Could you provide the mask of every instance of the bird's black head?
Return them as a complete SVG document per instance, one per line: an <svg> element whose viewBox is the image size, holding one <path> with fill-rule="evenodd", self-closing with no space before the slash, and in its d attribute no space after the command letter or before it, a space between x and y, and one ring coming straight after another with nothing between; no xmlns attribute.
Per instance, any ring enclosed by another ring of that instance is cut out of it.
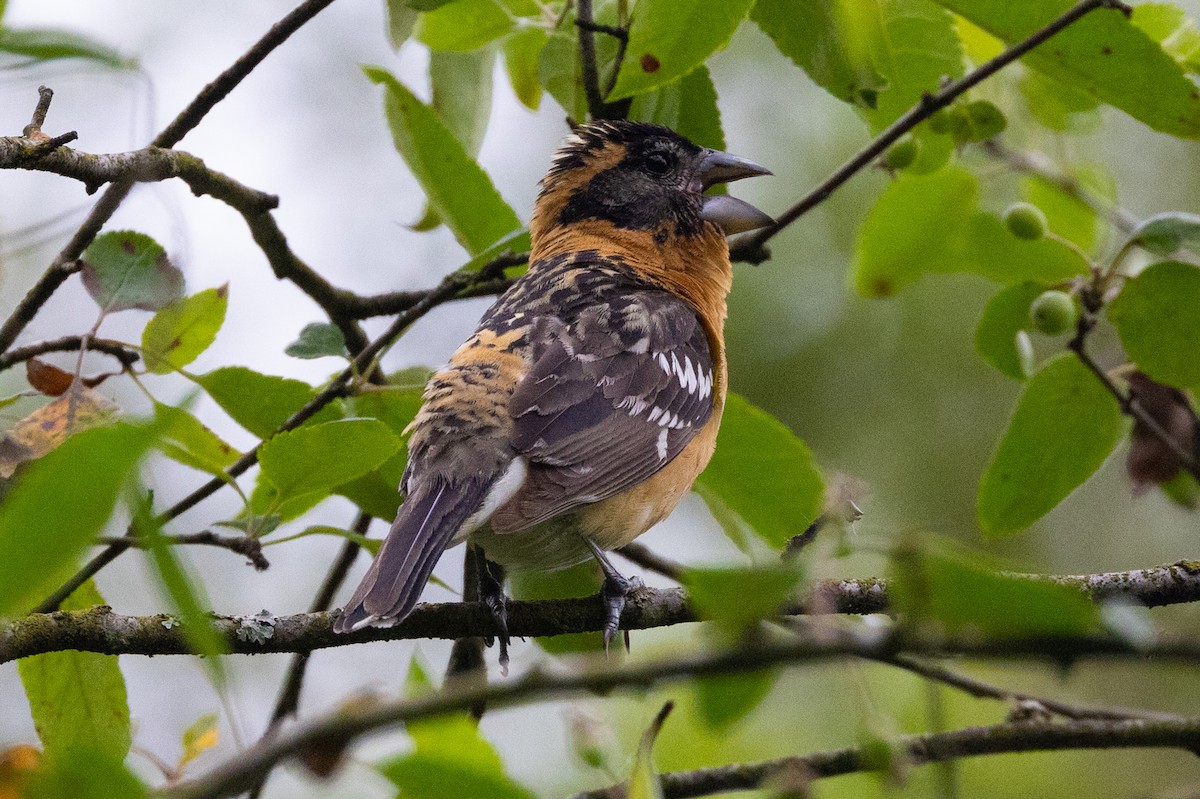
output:
<svg viewBox="0 0 1200 799"><path fill-rule="evenodd" d="M589 220L611 223L617 230L666 232L685 237L702 232L707 221L716 224L728 233L769 224L771 219L747 204L728 198L705 197L703 191L713 184L769 172L745 159L700 147L670 129L648 123L604 120L577 127L556 155L551 169L543 181L538 212L545 223L564 226Z"/></svg>

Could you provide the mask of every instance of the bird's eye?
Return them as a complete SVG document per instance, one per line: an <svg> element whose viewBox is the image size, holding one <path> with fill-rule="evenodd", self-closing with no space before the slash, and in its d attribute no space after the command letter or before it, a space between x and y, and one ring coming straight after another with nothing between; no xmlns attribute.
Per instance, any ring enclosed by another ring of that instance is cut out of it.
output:
<svg viewBox="0 0 1200 799"><path fill-rule="evenodd" d="M645 165L647 170L652 174L661 176L667 174L670 170L671 164L667 156L662 153L654 152L647 155L645 159Z"/></svg>

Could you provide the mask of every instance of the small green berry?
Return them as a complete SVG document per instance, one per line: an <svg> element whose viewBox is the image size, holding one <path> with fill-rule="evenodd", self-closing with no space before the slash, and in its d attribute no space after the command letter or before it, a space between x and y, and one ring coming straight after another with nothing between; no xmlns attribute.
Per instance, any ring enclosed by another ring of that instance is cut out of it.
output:
<svg viewBox="0 0 1200 799"><path fill-rule="evenodd" d="M920 151L920 143L912 136L903 137L884 154L884 163L890 170L903 170L912 164L916 159Z"/></svg>
<svg viewBox="0 0 1200 799"><path fill-rule="evenodd" d="M1035 330L1046 335L1058 335L1068 331L1076 324L1078 312L1074 298L1066 292L1055 290L1048 290L1036 298L1030 306L1030 320Z"/></svg>
<svg viewBox="0 0 1200 799"><path fill-rule="evenodd" d="M1031 241L1043 238L1047 231L1047 221L1043 212L1037 207L1028 203L1019 202L1011 205L1004 211L1004 222L1011 233L1018 238Z"/></svg>

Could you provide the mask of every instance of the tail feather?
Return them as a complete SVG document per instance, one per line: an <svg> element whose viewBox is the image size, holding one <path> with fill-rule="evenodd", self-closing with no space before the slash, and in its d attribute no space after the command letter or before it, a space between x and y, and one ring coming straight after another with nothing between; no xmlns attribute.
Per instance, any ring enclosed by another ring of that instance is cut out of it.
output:
<svg viewBox="0 0 1200 799"><path fill-rule="evenodd" d="M453 485L441 480L413 492L401 507L386 539L370 568L334 626L336 633L348 632L368 625L387 626L401 622L415 607L427 581L442 553L466 521L482 504L493 481L479 479Z"/></svg>

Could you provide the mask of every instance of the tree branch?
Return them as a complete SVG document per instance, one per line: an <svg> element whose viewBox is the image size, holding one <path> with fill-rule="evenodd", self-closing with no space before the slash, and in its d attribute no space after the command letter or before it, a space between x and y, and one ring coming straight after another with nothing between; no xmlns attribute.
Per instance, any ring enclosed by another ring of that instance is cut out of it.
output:
<svg viewBox="0 0 1200 799"><path fill-rule="evenodd" d="M320 612L274 617L272 637L262 642L239 639L244 616L217 616L212 624L236 654L299 652L373 641L430 638L451 639L495 635L495 621L489 610L476 603L421 604L404 622L389 628L368 628L347 634L333 634L334 613ZM164 615L133 617L115 614L108 607L86 611L40 613L0 624L0 663L36 654L67 649L115 654L167 655L191 652L177 625L163 627ZM1172 565L1126 572L1068 576L1024 575L1027 579L1060 583L1077 588L1098 601L1118 599L1151 607L1200 601L1200 563L1182 562ZM604 624L604 609L594 596L575 599L509 603L508 618L510 635L535 637L601 631ZM780 610L783 615L818 613L865 614L887 612L889 604L886 582L876 579L822 581L806 600L791 603ZM631 597L621 618L621 629L638 630L691 622L699 620L683 589L642 589ZM1096 645L1109 652L1118 642ZM1012 642L1015 653L1021 642Z"/></svg>
<svg viewBox="0 0 1200 799"><path fill-rule="evenodd" d="M908 655L900 654L877 658L876 662L894 666L905 670L932 681L952 687L975 698L995 700L1012 703L1015 711L1023 712L1027 710L1040 711L1042 715L1051 714L1074 720L1092 719L1109 720L1125 720L1137 718L1151 720L1180 720L1177 715L1131 709L1104 707L1084 707L1066 703L1047 697L1009 690L983 682L951 670L937 664Z"/></svg>
<svg viewBox="0 0 1200 799"><path fill-rule="evenodd" d="M271 565L262 552L263 546L261 540L245 535L222 535L209 530L204 530L196 533L172 536L163 536L163 542L169 545L198 545L222 548L244 556L259 571L266 570ZM143 549L151 548L151 544L140 538L129 539L125 537L118 538L99 538L97 542L109 545L120 543L122 546Z"/></svg>
<svg viewBox="0 0 1200 799"><path fill-rule="evenodd" d="M208 799L239 794L280 762L301 752L341 750L362 735L380 729L486 704L490 708L507 707L535 700L568 696L580 693L606 693L619 687L646 687L680 679L757 671L789 663L819 661L851 655L874 656L910 647L1000 657L1043 656L1070 651L1077 655L1121 653L1122 644L1106 639L1076 638L1035 642L1028 640L985 641L979 637L957 642L918 642L868 630L859 632L838 631L818 641L793 639L782 643L697 654L674 659L612 667L602 659L585 662L577 671L549 673L537 668L514 680L485 686L451 686L436 694L415 699L384 702L368 708L346 707L307 723L271 741L262 741L196 780L165 789L163 795L172 799ZM1025 738L1004 733L1008 728L1045 731L1036 741L1053 741L1056 730L1099 730L1121 730L1111 741L1139 740L1137 729L1156 729L1161 737L1152 740L1193 748L1200 747L1200 722L1139 722L1075 722L1058 725L998 725L992 751L1007 751L1004 747L1019 747ZM1200 645L1187 640L1155 648L1154 655L1191 660L1200 659ZM955 756L953 747L927 745L923 748L916 744L910 751L914 757L940 753L945 757ZM773 771L764 764L755 785ZM969 731L948 734L947 743Z"/></svg>
<svg viewBox="0 0 1200 799"><path fill-rule="evenodd" d="M959 96L1032 50L1086 15L1101 8L1118 10L1128 16L1132 10L1119 0L1084 0L1043 28L961 78L948 83L936 92L924 96L921 101L899 117L864 148L798 202L778 216L774 224L742 237L731 244L731 257L735 260L760 263L770 257L763 246L794 221L824 201L838 188L884 153L893 143L937 111L947 106Z"/></svg>
<svg viewBox="0 0 1200 799"><path fill-rule="evenodd" d="M140 355L136 352L128 349L118 341L80 336L65 336L60 338L39 342L10 350L0 355L0 372L46 353L77 351L86 343L86 350L101 352L114 357L125 367L129 367L140 361Z"/></svg>
<svg viewBox="0 0 1200 799"><path fill-rule="evenodd" d="M890 742L890 751L898 765L918 766L990 754L1088 749L1139 748L1177 748L1196 753L1200 748L1200 718L1173 720L1075 720L1067 722L1037 721L1012 722L988 726L966 728L949 732L904 736ZM684 799L760 788L776 779L789 779L802 786L813 780L861 772L878 771L883 765L861 745L832 751L660 775L664 799ZM625 795L623 785L578 794L574 799L609 799Z"/></svg>
<svg viewBox="0 0 1200 799"><path fill-rule="evenodd" d="M152 147L171 148L200 122L206 114L246 77L265 57L334 0L306 0L274 26L240 58L200 92L197 96L152 142ZM98 201L80 227L0 328L0 353L7 351L49 298L75 269L73 265L126 197L134 183L123 179L111 185ZM44 103L48 106L49 99L41 92L38 108ZM39 120L35 110L34 120L40 122L45 118Z"/></svg>

